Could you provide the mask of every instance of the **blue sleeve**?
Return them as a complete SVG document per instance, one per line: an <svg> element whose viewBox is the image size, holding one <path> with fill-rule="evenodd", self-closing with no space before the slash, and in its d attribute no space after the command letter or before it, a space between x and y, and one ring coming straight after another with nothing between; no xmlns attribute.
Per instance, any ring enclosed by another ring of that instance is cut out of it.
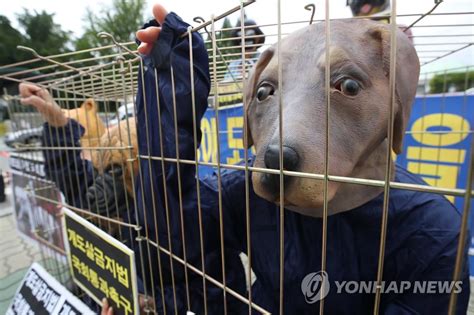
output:
<svg viewBox="0 0 474 315"><path fill-rule="evenodd" d="M428 202L423 208L416 220L411 219L415 224L419 224L420 228L404 241L403 245L406 253L412 253L404 257L393 258L399 268L399 275L402 279L407 280L411 283L410 288L403 293L394 295L385 302L382 294L382 313L387 315L404 314L447 314L451 290L457 293L457 301L455 314L466 314L469 302L470 291L469 282L469 265L468 252L470 240L470 233L468 232L463 251L463 267L459 281L453 283L453 277L459 240L459 232L461 228L461 214L456 211L453 205L443 198L442 202L436 201L431 207ZM410 213L417 213L416 208Z"/></svg>
<svg viewBox="0 0 474 315"><path fill-rule="evenodd" d="M197 313L203 313L204 305L202 276L189 268L187 270L191 304L187 306L185 269L182 264L163 251L169 251L180 259L186 258L187 262L198 269L202 270L201 255L204 255L206 274L222 283L221 256L225 255L227 284L237 292L245 292L245 279L238 249L226 248L225 253L220 252L217 191L203 184L200 191L203 234L204 253L201 252L197 198L196 172L194 162L196 158L195 146L199 145L201 138L200 121L208 106L207 100L210 89L210 79L208 65L208 55L201 36L196 33L192 34L194 82L190 77L189 38L180 36L187 31L188 24L184 23L175 13L169 13L163 25L159 39L155 44L150 57L143 57L143 66L139 74L137 98L137 129L140 159L140 175L136 190L139 219L148 239L153 243L142 250L144 265L138 276L145 278L144 284L149 292L154 288L158 313L163 313L164 303L168 314L176 310L180 314L189 309ZM223 290L206 280L206 297L208 314L223 314ZM192 84L195 92L195 107L193 116ZM193 127L194 123L198 143L194 144ZM227 228L225 238L232 238L232 233ZM156 243L161 247L160 256L157 252ZM176 164L177 152L182 162ZM177 147L175 130L177 130L178 145ZM232 303L231 299L227 293L228 303ZM169 159L162 161L162 157ZM163 287L159 284L163 280Z"/></svg>
<svg viewBox="0 0 474 315"><path fill-rule="evenodd" d="M84 134L84 129L76 120L69 119L68 123L63 127L53 127L45 123L43 129L43 154L45 162L45 169L46 177L55 183L59 189L65 196L65 200L69 205L83 209L88 209L86 194L87 190L93 179L93 169L90 161L81 159L81 152L80 137Z"/></svg>
<svg viewBox="0 0 474 315"><path fill-rule="evenodd" d="M420 283L419 287L423 289L424 285L426 292L421 293L413 288L415 281L412 282L412 288L405 294L400 295L387 303L383 314L388 315L413 314L447 314L451 294L445 290L453 290L458 293L457 300L456 310L454 314L466 314L470 295L470 285L468 264L469 262L467 253L468 247L467 242L464 251L464 267L462 271L460 281L456 282L452 282L458 242L458 238L454 238L438 253L436 258L430 263L422 274L416 277L416 281ZM436 251L436 245L439 241L439 237L433 233L431 251Z"/></svg>

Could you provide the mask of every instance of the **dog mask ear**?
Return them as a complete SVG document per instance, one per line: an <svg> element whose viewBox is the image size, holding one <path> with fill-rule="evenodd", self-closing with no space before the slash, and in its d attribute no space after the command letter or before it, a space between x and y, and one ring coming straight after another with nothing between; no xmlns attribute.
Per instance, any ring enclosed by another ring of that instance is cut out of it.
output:
<svg viewBox="0 0 474 315"><path fill-rule="evenodd" d="M94 100L95 99L89 98L81 105L81 107L84 106L85 110L88 111L92 110L95 111L97 110L97 106Z"/></svg>
<svg viewBox="0 0 474 315"><path fill-rule="evenodd" d="M396 42L396 67L395 92L396 104L394 122L393 144L392 149L398 154L402 153L403 143L403 139L408 121L410 116L412 104L415 96L418 82L420 66L418 57L414 47L408 36L401 31L397 29ZM390 47L391 33L388 25L379 25L370 31L370 35L375 39L381 42L382 57L384 70L387 77L389 77L390 69Z"/></svg>
<svg viewBox="0 0 474 315"><path fill-rule="evenodd" d="M274 54L274 48L270 47L263 52L255 65L252 70L246 85L244 93L244 114L247 118L247 141L248 148L253 145L253 141L249 125L249 117L248 113L251 103L254 98L256 93L256 89L259 78L262 72L266 67L272 58Z"/></svg>

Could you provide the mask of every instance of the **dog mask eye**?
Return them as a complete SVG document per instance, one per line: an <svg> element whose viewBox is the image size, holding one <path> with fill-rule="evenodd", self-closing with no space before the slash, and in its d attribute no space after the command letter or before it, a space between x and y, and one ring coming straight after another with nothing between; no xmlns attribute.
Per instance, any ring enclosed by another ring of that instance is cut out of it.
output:
<svg viewBox="0 0 474 315"><path fill-rule="evenodd" d="M261 102L268 98L269 96L274 94L274 89L271 85L263 83L258 89L257 92L257 100Z"/></svg>
<svg viewBox="0 0 474 315"><path fill-rule="evenodd" d="M358 94L360 90L360 86L358 82L352 79L345 79L340 81L340 82L336 84L335 88L345 94L345 95L354 96Z"/></svg>

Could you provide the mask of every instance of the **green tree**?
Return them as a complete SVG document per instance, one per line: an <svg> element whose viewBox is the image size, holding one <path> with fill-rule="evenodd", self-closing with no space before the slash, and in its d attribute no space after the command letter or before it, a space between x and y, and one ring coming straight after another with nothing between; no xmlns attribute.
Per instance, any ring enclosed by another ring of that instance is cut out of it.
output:
<svg viewBox="0 0 474 315"><path fill-rule="evenodd" d="M97 56L99 56L92 51L84 51L86 50L95 47L91 42L91 38L92 38L98 35L93 34L89 31L84 34L73 42L74 47L74 51L78 53L73 55L74 60L81 60L81 62L76 64L76 67L90 66L98 64L92 59ZM91 61L84 61L86 59Z"/></svg>
<svg viewBox="0 0 474 315"><path fill-rule="evenodd" d="M430 88L430 93L443 93L454 90L457 91L464 91L470 88L474 88L474 71L470 71L468 72L456 72L444 74L438 74L433 77L429 82Z"/></svg>
<svg viewBox="0 0 474 315"><path fill-rule="evenodd" d="M76 49L83 49L102 46L105 43L111 43L98 37L97 34L103 31L111 34L119 42L128 42L134 39L136 30L140 28L144 21L144 13L146 0L114 0L111 6L102 7L99 14L93 13L89 8L85 16L86 27L84 35L75 42ZM101 52L102 55L112 52L109 50Z"/></svg>
<svg viewBox="0 0 474 315"><path fill-rule="evenodd" d="M26 45L36 50L39 54L44 56L63 53L70 51L67 45L71 36L71 32L62 30L60 25L54 22L54 14L50 14L43 10L40 14L36 11L31 14L29 10L25 9L23 13L18 15L18 21L20 25L24 30L25 35Z"/></svg>
<svg viewBox="0 0 474 315"><path fill-rule="evenodd" d="M0 65L5 65L17 62L21 60L26 57L23 52L17 50L16 47L25 43L25 39L23 35L17 30L12 27L10 21L7 17L0 15Z"/></svg>
<svg viewBox="0 0 474 315"><path fill-rule="evenodd" d="M0 65L6 65L30 59L34 57L31 53L17 49L17 45L23 45L32 48L40 54L45 56L62 53L69 51L70 32L63 31L60 26L54 22L54 14L50 14L44 11L41 12L25 10L16 17L20 26L18 30L14 29L6 17L0 15ZM17 83L7 80L0 80L0 94L5 86L13 94L17 93L16 87ZM16 67L6 67L0 71L1 75L26 69L21 65ZM50 63L45 62L35 63L35 66L42 65L50 65ZM43 73L54 71L54 68L42 70Z"/></svg>

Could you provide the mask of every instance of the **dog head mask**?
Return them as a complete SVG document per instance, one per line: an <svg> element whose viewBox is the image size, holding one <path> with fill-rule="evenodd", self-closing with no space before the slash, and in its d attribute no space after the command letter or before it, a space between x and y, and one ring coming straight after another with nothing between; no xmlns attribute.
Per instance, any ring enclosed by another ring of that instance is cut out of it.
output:
<svg viewBox="0 0 474 315"><path fill-rule="evenodd" d="M274 45L263 52L248 81L245 97L249 142L254 144L256 151L254 167L280 169L280 114L279 103L281 97L283 134L281 141L284 170L324 175L325 165L326 123L326 105L325 74L326 68L325 23L311 25L289 35L281 41L282 92L278 88L278 46ZM328 175L374 179L384 179L388 143L387 136L391 98L389 82L390 62L390 26L367 20L337 20L331 22L329 58L330 68L330 98L328 168ZM415 49L406 35L398 29L396 36L396 78L395 87L393 151L400 153L402 149L402 140L416 90L419 72L419 62ZM323 180L289 176L284 176L284 198L286 208L307 215L322 217L324 184ZM381 193L382 188L328 181L329 214L353 209L369 201ZM279 176L254 171L251 176L254 189L259 196L276 203L280 202Z"/></svg>
<svg viewBox="0 0 474 315"><path fill-rule="evenodd" d="M123 177L118 184L124 185L126 190L130 196L134 196L133 178L138 175L138 159L130 162L132 158L136 157L138 150L136 131L136 122L135 117L120 121L118 125L108 129L100 139L99 143L101 147L108 147L108 150L94 150L92 156L91 162L100 175L106 172L112 172L118 176L117 172Z"/></svg>
<svg viewBox="0 0 474 315"><path fill-rule="evenodd" d="M92 99L87 99L82 103L80 107L74 109L68 110L62 110L67 117L75 120L84 127L85 131L81 138L81 146L84 148L95 147L98 145L100 137L105 133L105 125L101 119L98 115L98 110L96 102Z"/></svg>

